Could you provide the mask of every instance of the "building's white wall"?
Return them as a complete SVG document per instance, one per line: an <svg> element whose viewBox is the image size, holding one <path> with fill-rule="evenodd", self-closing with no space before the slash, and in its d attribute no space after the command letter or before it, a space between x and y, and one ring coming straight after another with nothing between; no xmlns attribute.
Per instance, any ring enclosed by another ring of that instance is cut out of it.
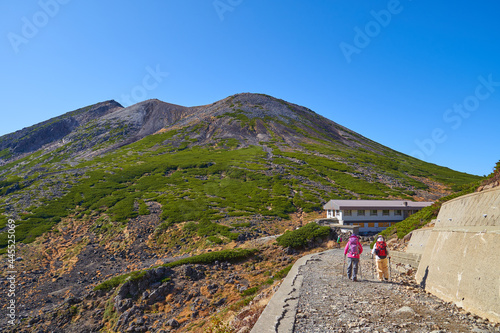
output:
<svg viewBox="0 0 500 333"><path fill-rule="evenodd" d="M414 213L418 212L422 207L414 207L409 205L405 207L401 206L400 210L398 206L391 206L394 207L398 207L398 209L388 209L388 214L384 216L382 206L379 205L379 209L372 209L377 211L377 215L371 215L371 209L364 209L364 215L358 215L358 209L350 209L351 213L347 215L347 210L338 210L328 209L326 213L327 218L336 218L341 225L358 225L361 232L379 232L394 224L403 220ZM397 211L399 214L395 215ZM328 206L332 208L332 205ZM377 205L381 203L378 202ZM335 207L334 203L333 207Z"/></svg>
<svg viewBox="0 0 500 333"><path fill-rule="evenodd" d="M371 215L371 210L364 210L365 215L358 215L358 210L351 210L351 215L346 215L345 211L327 210L327 218L337 218L340 224L345 225L350 224L359 225L359 232L380 232L398 222L403 220L406 217L410 215L410 212L402 210L400 215L396 215L396 210L389 210L389 215L383 215L383 210L377 210L377 215ZM362 221L364 222L357 222Z"/></svg>
<svg viewBox="0 0 500 333"><path fill-rule="evenodd" d="M359 231L364 233L365 232L378 232L382 231L396 223L403 220L405 215L404 211L401 210L401 215L396 215L396 210L389 210L389 215L383 215L383 210L377 210L377 215L371 215L371 210L364 210L366 215L358 215L358 210L351 210L351 216L343 214L343 224L352 224L357 225L360 227ZM356 222L358 221L364 221L362 222Z"/></svg>
<svg viewBox="0 0 500 333"><path fill-rule="evenodd" d="M337 218L338 220L342 220L343 216L343 212L338 210L327 210L327 218Z"/></svg>
<svg viewBox="0 0 500 333"><path fill-rule="evenodd" d="M382 210L378 210L376 216L370 214L372 210L365 210L365 216L359 216L357 210L352 210L352 215L350 216L343 214L343 220L346 222L353 222L361 220L366 221L375 221L373 222L382 221L380 222L386 221L390 221L403 220L404 213L405 212L401 211L401 215L395 215L395 210L389 210L389 215L383 215Z"/></svg>

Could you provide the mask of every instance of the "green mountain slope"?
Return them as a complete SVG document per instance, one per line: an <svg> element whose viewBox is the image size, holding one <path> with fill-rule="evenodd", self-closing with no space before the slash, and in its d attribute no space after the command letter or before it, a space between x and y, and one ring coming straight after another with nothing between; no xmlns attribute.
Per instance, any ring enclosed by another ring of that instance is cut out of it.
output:
<svg viewBox="0 0 500 333"><path fill-rule="evenodd" d="M482 183L477 182L462 186L461 190L447 196L443 197L436 201L433 205L426 207L402 221L384 230L381 234L388 238L396 234L398 238L402 238L412 231L420 228L426 225L436 218L442 205L446 202L458 197L461 196L478 191L499 186L500 174L500 161L496 163L496 164L493 172L484 179Z"/></svg>
<svg viewBox="0 0 500 333"><path fill-rule="evenodd" d="M16 150L12 135L1 137L3 164L0 168L0 229L5 227L8 216L17 219L16 237L22 242L31 242L65 217L86 218L93 216L107 216L110 221L126 225L128 220L149 213L146 203L160 203L162 220L154 232L160 240L162 232L174 224L189 221L212 226L211 221L227 225L257 216L275 219L288 219L292 212L321 210L323 204L333 198L381 198L436 199L467 183L477 181L481 178L427 163L389 149L327 119L306 108L264 95L254 94L238 94L209 105L188 108L151 100L126 108L116 106L99 116L81 118L63 137L59 136L41 146L25 147L22 151ZM41 131L36 124L22 136L15 136L17 141ZM6 248L6 235L4 231L0 236L0 248ZM225 229L215 233L228 235Z"/></svg>

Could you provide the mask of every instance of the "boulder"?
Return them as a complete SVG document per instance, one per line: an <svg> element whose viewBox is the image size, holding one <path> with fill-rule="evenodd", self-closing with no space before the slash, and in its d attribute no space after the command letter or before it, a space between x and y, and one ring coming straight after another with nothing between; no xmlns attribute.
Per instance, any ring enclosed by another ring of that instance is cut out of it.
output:
<svg viewBox="0 0 500 333"><path fill-rule="evenodd" d="M169 319L171 320L168 320L166 324L171 327L174 328L178 328L180 325L178 321L174 319Z"/></svg>
<svg viewBox="0 0 500 333"><path fill-rule="evenodd" d="M193 281L197 281L204 278L205 276L205 272L204 274L205 268L200 265L195 265L197 266L191 265L185 265L180 267L180 272L185 278L190 280Z"/></svg>

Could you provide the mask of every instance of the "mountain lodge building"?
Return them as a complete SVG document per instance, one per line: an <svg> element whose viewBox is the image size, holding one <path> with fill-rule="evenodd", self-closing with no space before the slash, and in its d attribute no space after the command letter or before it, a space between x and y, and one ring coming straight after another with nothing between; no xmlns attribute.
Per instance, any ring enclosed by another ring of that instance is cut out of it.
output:
<svg viewBox="0 0 500 333"><path fill-rule="evenodd" d="M327 219L337 220L340 225L350 225L359 226L359 233L377 233L417 212L424 207L430 206L434 202L417 202L398 200L331 200L323 206L327 213Z"/></svg>

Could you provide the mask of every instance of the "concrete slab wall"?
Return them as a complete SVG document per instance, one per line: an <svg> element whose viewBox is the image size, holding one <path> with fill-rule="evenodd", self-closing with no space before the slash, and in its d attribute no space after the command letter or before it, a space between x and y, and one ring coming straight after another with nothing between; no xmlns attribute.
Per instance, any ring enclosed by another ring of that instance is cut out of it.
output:
<svg viewBox="0 0 500 333"><path fill-rule="evenodd" d="M419 229L412 231L412 234L410 240L406 249L406 253L408 253L423 254L428 241L430 236L433 229L431 228L426 228L424 229Z"/></svg>
<svg viewBox="0 0 500 333"><path fill-rule="evenodd" d="M402 252L393 250L390 251L391 260L391 264L398 264L409 265L414 268L418 268L420 260L421 260L421 254L411 253Z"/></svg>
<svg viewBox="0 0 500 333"><path fill-rule="evenodd" d="M416 276L416 280L429 292L447 301L451 301L467 310L493 322L500 322L500 188L471 194L454 199L444 204L440 211L434 228L431 232L420 262Z"/></svg>

